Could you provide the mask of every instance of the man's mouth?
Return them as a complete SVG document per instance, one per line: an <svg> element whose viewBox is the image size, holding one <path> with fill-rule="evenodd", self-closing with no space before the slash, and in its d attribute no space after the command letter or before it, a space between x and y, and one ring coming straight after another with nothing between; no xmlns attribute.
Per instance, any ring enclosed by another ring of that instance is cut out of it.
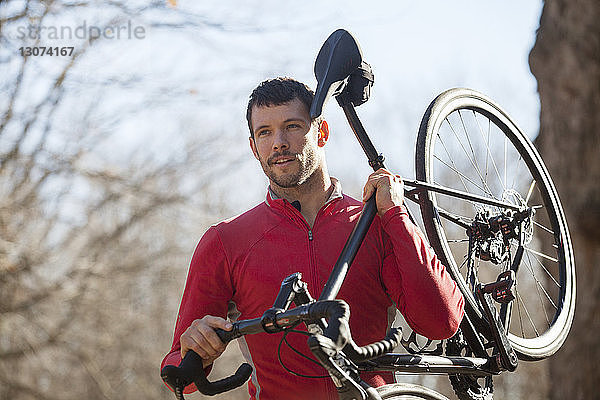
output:
<svg viewBox="0 0 600 400"><path fill-rule="evenodd" d="M283 166L288 164L295 160L295 158L293 157L279 157L271 161L271 164L274 165Z"/></svg>

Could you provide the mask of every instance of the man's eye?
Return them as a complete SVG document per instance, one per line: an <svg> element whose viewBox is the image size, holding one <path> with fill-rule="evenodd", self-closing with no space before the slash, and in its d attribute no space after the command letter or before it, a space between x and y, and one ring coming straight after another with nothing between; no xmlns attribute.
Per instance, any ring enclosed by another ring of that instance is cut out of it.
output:
<svg viewBox="0 0 600 400"><path fill-rule="evenodd" d="M299 129L301 126L299 124L293 123L292 124L288 124L287 127L289 129Z"/></svg>
<svg viewBox="0 0 600 400"><path fill-rule="evenodd" d="M264 136L268 135L270 131L268 130L262 130L258 132L257 131L257 136L261 137Z"/></svg>

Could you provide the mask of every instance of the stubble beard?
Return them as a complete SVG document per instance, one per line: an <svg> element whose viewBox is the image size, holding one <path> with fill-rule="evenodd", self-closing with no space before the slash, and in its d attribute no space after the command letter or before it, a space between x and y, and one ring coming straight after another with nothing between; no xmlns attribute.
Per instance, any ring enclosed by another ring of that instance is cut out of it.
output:
<svg viewBox="0 0 600 400"><path fill-rule="evenodd" d="M274 170L271 163L267 160L266 162L261 162L262 169L269 179L281 188L292 188L300 186L310 179L317 169L319 162L319 157L315 149L309 148L304 152L295 156L294 163L298 163L299 167L297 171L278 175ZM291 153L286 152L279 154L277 156L286 155L292 155Z"/></svg>

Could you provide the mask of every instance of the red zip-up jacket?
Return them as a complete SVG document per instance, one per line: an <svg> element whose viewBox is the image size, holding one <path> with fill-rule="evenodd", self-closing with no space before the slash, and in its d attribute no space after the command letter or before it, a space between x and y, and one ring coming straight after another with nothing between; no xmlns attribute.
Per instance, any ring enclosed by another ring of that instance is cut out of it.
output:
<svg viewBox="0 0 600 400"><path fill-rule="evenodd" d="M311 229L300 212L284 199L276 199L269 193L265 202L239 216L213 226L204 234L193 255L177 320L171 352L164 358L161 367L180 364L180 336L195 320L207 315L244 319L260 317L273 304L283 278L300 271L313 297L318 297L362 209L362 203L342 194L339 184L334 180L335 190L329 201L321 208ZM404 207L397 206L389 210L382 218L376 217L351 267L338 296L349 304L351 310L350 325L353 339L360 346L380 340L387 334L392 306L397 307L415 332L432 339L441 339L453 336L462 318L464 300L458 288L423 237L421 232L410 220ZM330 379L314 379L295 376L284 370L277 359L277 349L283 333L272 334L262 333L238 338L240 349L255 370L248 384L251 399L332 399L338 399L335 387ZM303 375L328 375L322 367L306 360L283 344L280 356L287 367ZM287 338L291 345L312 358L305 335L290 333ZM362 377L374 386L393 381L391 373ZM190 384L185 393L196 389Z"/></svg>

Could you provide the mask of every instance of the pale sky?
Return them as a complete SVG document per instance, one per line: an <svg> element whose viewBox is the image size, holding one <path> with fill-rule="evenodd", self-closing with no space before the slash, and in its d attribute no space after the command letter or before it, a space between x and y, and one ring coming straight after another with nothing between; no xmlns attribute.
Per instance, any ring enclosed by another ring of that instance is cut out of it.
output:
<svg viewBox="0 0 600 400"><path fill-rule="evenodd" d="M107 157L117 156L120 149L152 147L159 156L186 145L183 136L210 137L223 142L224 152L247 155L240 164L231 166L237 172L224 180L223 185L234 185L243 195L232 198L232 208L240 212L264 198L266 179L248 149L245 110L248 94L261 80L282 75L294 77L314 87L313 65L317 52L328 35L339 27L353 32L361 45L365 60L372 65L376 77L371 99L357 110L377 149L385 154L388 168L413 179L414 145L420 120L429 103L436 95L449 88L460 86L481 91L502 105L532 139L538 132L539 109L536 82L528 67L527 58L534 41L542 6L542 1L373 1L369 2L340 0L283 2L275 0L251 0L240 2L210 0L196 1L178 1L175 9L167 7L153 11L127 21L144 28L144 40L113 39L96 42L92 54L78 66L68 84L75 93L63 112L67 122L85 104L101 97L95 106L93 117L103 122L126 109L125 117L111 128L112 135L106 136ZM327 148L330 173L340 178L349 194L356 196L370 169L337 104L332 101L323 109L332 132ZM56 69L57 58L42 57L35 60L40 66L25 88L31 99L40 94L45 75ZM102 9L90 9L87 13L79 10L53 21L56 25L106 24ZM159 27L165 23L181 23L178 29ZM150 98L154 106L137 106ZM126 83L130 77L137 80Z"/></svg>
<svg viewBox="0 0 600 400"><path fill-rule="evenodd" d="M538 133L539 104L534 77L530 73L527 58L534 41L542 6L541 1L452 1L393 1L381 2L339 1L323 2L309 1L286 4L274 0L245 2L245 7L232 8L228 2L182 2L180 7L195 6L199 14L211 15L213 20L223 22L223 31L200 32L196 43L201 52L185 56L197 60L207 70L224 71L197 87L212 92L230 92L222 100L209 105L212 124L223 124L225 130L238 128L243 136L247 135L244 117L245 104L250 91L260 80L279 75L292 76L314 86L313 65L315 56L326 37L340 26L353 33L360 43L366 61L372 65L375 75L375 83L370 101L356 110L379 151L386 155L388 167L413 179L414 145L419 122L430 101L439 93L451 87L467 87L483 92L503 106L532 138ZM350 131L341 111L335 102L329 102L323 114L329 119L332 135L327 151L330 171L334 175L340 177L351 194L357 195L358 187L370 171L363 154ZM263 197L266 180L249 154L249 168L244 168L248 190L259 202ZM190 49L194 47L194 37L188 37Z"/></svg>

